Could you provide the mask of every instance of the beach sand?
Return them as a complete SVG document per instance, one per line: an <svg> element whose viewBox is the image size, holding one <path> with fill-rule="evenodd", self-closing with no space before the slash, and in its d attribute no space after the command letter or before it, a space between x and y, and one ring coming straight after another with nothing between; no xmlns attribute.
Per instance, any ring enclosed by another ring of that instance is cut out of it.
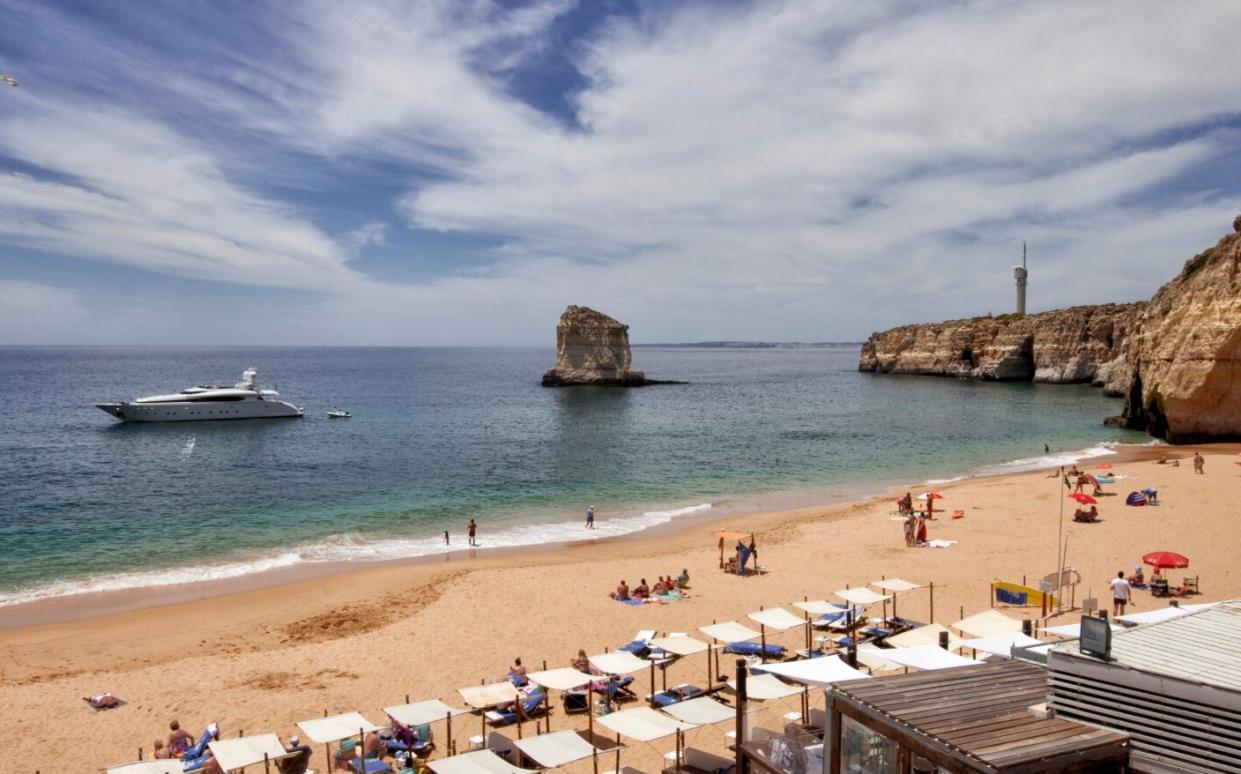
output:
<svg viewBox="0 0 1241 774"><path fill-rule="evenodd" d="M958 541L949 548L905 548L892 496L854 504L739 517L655 537L608 541L534 553L364 569L283 585L102 617L0 630L0 767L6 772L91 771L147 753L174 717L194 733L214 719L225 733L297 733L295 721L354 710L380 723L384 706L437 697L461 707L456 687L500 680L516 655L531 669L564 666L580 647L592 654L627 643L639 629L690 632L714 621L745 620L746 613L804 599L832 599L832 591L894 576L934 585L934 620L945 625L990 606L989 584L994 580L1031 583L1054 569L1062 483L1044 471L959 481L940 486L942 518L930 523L930 537ZM1082 573L1076 599L1092 596L1107 604L1108 582L1120 570L1130 573L1145 552L1164 548L1189 556L1206 601L1241 596L1241 569L1236 560L1237 504L1241 499L1237 446L1205 446L1206 474L1194 476L1191 447L1130 447L1118 456L1086 461L1112 463L1112 472L1136 476L1105 487L1100 524L1074 524L1066 503L1067 563ZM631 608L606 596L622 577L631 583L685 570L691 574L692 597L675 603ZM769 573L745 578L720 573L715 530L724 527L756 531L760 563ZM630 744L621 763L649 772L659 770L672 738L646 745ZM668 670L668 684L705 680L706 659L692 656ZM928 589L900 596L902 616L930 620ZM725 724L689 732L690 745L723 752ZM1125 493L1150 486L1159 489L1161 506L1141 508L1124 507ZM80 698L108 690L128 703L119 709L95 713ZM778 729L782 712L797 709L797 697L769 706L755 722ZM454 721L454 735L462 751L481 725L476 715ZM554 700L553 729L586 727L584 715L566 716ZM794 629L769 640L800 648L805 635ZM1168 604L1136 591L1133 612ZM1179 468L1153 463L1161 453L1182 459ZM1037 608L1012 608L1015 618L1038 617ZM634 686L645 695L650 677L639 673ZM312 766L323 771L321 745ZM589 772L589 759L568 768ZM732 657L723 657L723 671L732 673Z"/></svg>

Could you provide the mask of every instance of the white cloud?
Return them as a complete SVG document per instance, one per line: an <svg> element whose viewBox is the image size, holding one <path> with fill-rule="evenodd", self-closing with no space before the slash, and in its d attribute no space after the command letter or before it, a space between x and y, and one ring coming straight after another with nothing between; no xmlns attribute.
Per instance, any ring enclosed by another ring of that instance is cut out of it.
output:
<svg viewBox="0 0 1241 774"><path fill-rule="evenodd" d="M547 29L570 5L540 2L515 12L480 0L471 3L319 4L290 7L269 29L292 60L265 61L248 50L198 81L183 74L185 94L282 151L333 164L357 162L412 170L397 207L412 228L500 237L506 241L481 267L411 285L382 286L359 277L345 260L393 235L375 221L333 241L290 206L261 198L232 169L257 170L268 149L211 148L144 116L62 110L0 122L0 137L10 152L51 174L0 178L0 236L13 241L191 276L333 291L306 304L301 326L310 340L410 343L544 343L562 305L590 302L632 323L636 340L720 338L856 338L890 323L1005 310L1012 296L1010 268L1026 238L1033 249L1031 296L1039 307L1144 297L1176 271L1185 257L1217 239L1241 204L1238 190L1198 191L1183 176L1241 148L1239 133L1221 126L1241 115L1241 50L1230 38L1241 23L1241 4L1006 2L922 6L899 3L791 2L748 5L651 5L636 19L614 19L575 50L589 87L575 96L573 123L545 115L509 94L504 80L525 57L548 44Z"/></svg>
<svg viewBox="0 0 1241 774"><path fill-rule="evenodd" d="M0 344L32 344L55 343L71 340L79 324L88 317L88 312L75 292L38 283L0 279Z"/></svg>

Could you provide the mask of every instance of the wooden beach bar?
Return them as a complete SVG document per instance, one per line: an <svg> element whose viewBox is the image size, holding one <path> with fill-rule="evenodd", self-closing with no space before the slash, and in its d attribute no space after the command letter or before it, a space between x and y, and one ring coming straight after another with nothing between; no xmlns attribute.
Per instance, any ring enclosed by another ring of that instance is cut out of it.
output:
<svg viewBox="0 0 1241 774"><path fill-rule="evenodd" d="M828 692L827 751L826 772L891 772L895 774L917 771L980 772L1013 774L1031 772L1124 771L1128 761L1128 734L1047 716L1045 709L1048 690L1047 670L1037 666L1015 660L929 672L918 672L839 684Z"/></svg>

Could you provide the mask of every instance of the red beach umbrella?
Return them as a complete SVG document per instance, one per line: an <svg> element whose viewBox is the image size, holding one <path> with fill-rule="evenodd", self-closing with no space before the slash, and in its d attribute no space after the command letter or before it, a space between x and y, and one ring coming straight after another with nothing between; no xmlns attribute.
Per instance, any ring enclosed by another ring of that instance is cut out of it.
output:
<svg viewBox="0 0 1241 774"><path fill-rule="evenodd" d="M943 495L941 493L934 491L925 492L918 496L918 499L923 500L934 500L943 499Z"/></svg>
<svg viewBox="0 0 1241 774"><path fill-rule="evenodd" d="M1156 551L1147 554L1142 557L1143 563L1156 568L1169 568L1176 569L1187 568L1189 565L1189 559L1176 553L1168 551Z"/></svg>
<svg viewBox="0 0 1241 774"><path fill-rule="evenodd" d="M1093 504L1097 504L1097 500L1092 496L1081 493L1073 493L1068 496L1079 503L1088 505Z"/></svg>
<svg viewBox="0 0 1241 774"><path fill-rule="evenodd" d="M1109 463L1100 463L1095 466L1098 469L1109 469L1113 466Z"/></svg>

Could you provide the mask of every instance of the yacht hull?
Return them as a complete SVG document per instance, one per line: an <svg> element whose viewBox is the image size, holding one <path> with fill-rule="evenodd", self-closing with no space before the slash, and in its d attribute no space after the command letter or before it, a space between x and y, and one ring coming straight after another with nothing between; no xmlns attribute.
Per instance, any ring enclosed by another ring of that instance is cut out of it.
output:
<svg viewBox="0 0 1241 774"><path fill-rule="evenodd" d="M229 403L175 402L152 403L148 404L127 402L96 404L97 408L124 422L181 422L281 418L299 418L303 416L302 410L286 402L267 400L248 400Z"/></svg>

